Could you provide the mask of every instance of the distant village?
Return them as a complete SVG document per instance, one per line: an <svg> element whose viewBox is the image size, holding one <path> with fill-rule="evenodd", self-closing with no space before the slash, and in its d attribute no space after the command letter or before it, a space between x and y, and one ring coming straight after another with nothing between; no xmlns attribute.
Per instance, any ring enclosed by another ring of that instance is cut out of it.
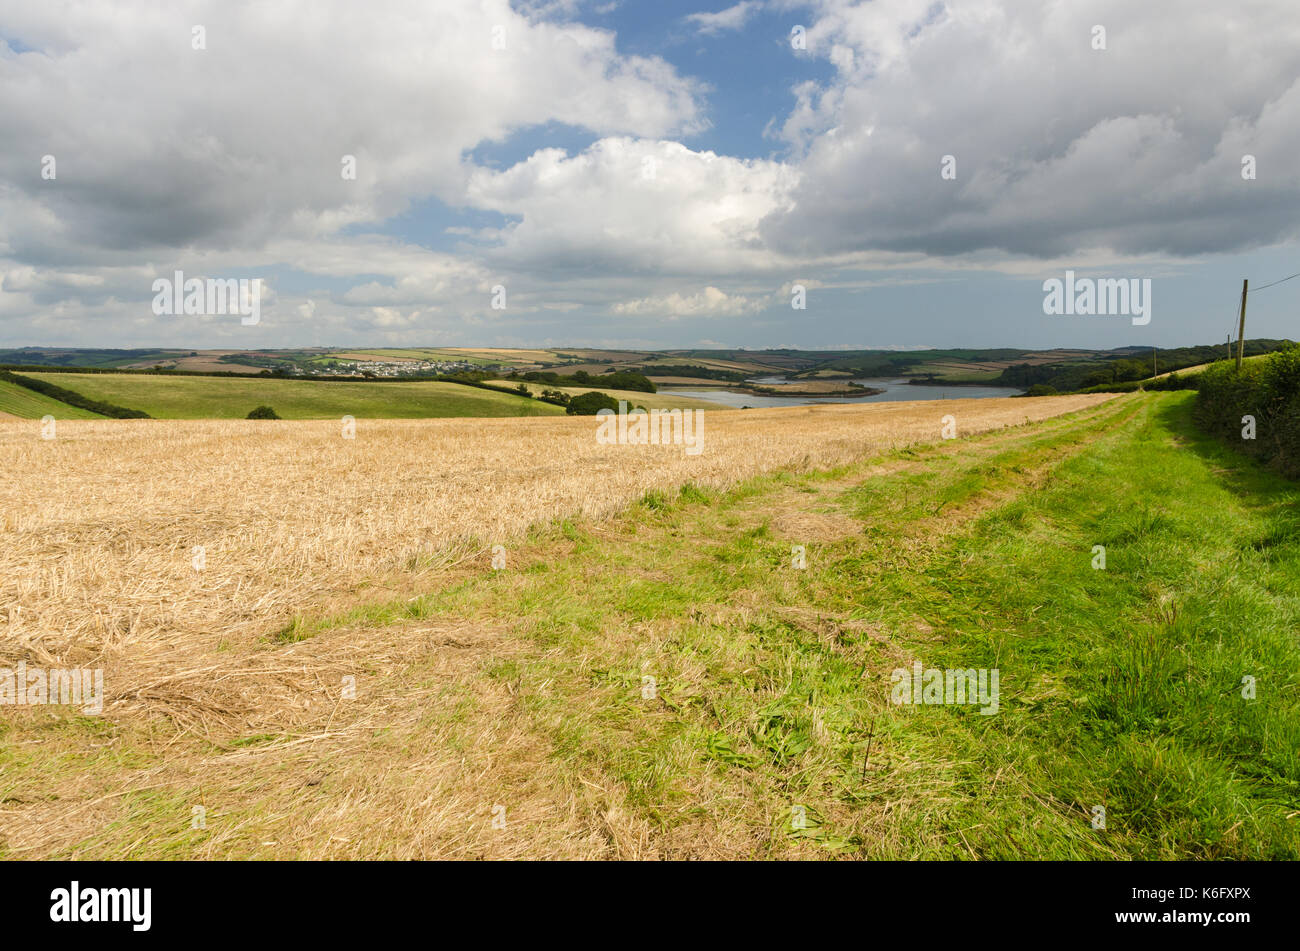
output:
<svg viewBox="0 0 1300 951"><path fill-rule="evenodd" d="M294 364L285 369L292 375L301 376L355 375L370 378L390 378L450 374L471 371L487 371L495 373L508 373L519 368L506 364L492 366L464 361L406 360L386 360L352 361L336 360L326 365L312 364L305 366Z"/></svg>

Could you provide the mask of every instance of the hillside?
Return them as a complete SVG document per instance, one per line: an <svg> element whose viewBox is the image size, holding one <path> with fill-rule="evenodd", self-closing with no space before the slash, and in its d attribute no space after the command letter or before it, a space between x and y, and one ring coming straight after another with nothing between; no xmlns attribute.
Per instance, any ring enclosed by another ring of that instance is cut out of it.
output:
<svg viewBox="0 0 1300 951"><path fill-rule="evenodd" d="M11 382L0 380L0 412L24 419L38 419L46 415L53 415L57 420L66 419L102 419L98 414L69 405Z"/></svg>
<svg viewBox="0 0 1300 951"><path fill-rule="evenodd" d="M502 392L449 383L429 382L326 382L299 380L124 374L28 373L32 377L49 381L93 399L144 411L158 419L240 419L258 405L271 405L283 419L328 419L351 415L358 418L417 418L563 415L564 409Z"/></svg>

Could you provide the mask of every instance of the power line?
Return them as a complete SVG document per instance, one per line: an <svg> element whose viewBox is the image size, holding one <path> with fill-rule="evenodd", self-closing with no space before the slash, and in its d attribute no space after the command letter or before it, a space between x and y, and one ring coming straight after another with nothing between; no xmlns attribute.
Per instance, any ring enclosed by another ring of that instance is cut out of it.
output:
<svg viewBox="0 0 1300 951"><path fill-rule="evenodd" d="M1300 272L1270 283L1249 289L1251 293L1274 286L1300 276Z"/></svg>

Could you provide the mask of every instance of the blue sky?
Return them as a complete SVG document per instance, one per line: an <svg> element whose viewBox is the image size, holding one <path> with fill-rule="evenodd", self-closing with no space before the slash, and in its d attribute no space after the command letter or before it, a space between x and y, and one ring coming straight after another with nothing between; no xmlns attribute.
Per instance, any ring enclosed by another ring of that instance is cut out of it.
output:
<svg viewBox="0 0 1300 951"><path fill-rule="evenodd" d="M250 347L396 345L702 347L1127 346L1223 342L1235 318L1242 277L1260 284L1300 271L1300 20L1288 0L1262 0L1213 13L1162 0L1138 7L1108 0L1053 6L1022 0L837 0L724 3L540 2L382 0L364 10L339 0L240 7L194 0L166 10L135 0L102 11L56 0L38 7L0 0L0 117L12 132L0 146L0 345ZM263 279L262 323L249 328L226 316L153 314L151 282L178 269L193 277ZM1085 277L1150 279L1153 320L1045 315L1043 282L1069 270ZM1300 338L1300 279L1250 297L1248 335ZM807 309L791 308L793 285L806 288ZM349 155L358 170L354 180L338 174Z"/></svg>

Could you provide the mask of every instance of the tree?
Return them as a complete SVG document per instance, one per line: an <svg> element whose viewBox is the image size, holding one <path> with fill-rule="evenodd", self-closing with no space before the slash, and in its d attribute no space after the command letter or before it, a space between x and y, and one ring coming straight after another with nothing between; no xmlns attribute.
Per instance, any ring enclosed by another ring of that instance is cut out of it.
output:
<svg viewBox="0 0 1300 951"><path fill-rule="evenodd" d="M617 411L619 407L618 401L609 395L599 391L593 391L572 397L566 408L567 415L596 415L599 410L606 409Z"/></svg>
<svg viewBox="0 0 1300 951"><path fill-rule="evenodd" d="M1111 365L1113 369L1116 382L1132 381L1143 379L1151 375L1150 366L1142 361L1127 359L1114 361Z"/></svg>
<svg viewBox="0 0 1300 951"><path fill-rule="evenodd" d="M249 419L281 419L271 406L261 405L250 411L246 418Z"/></svg>

